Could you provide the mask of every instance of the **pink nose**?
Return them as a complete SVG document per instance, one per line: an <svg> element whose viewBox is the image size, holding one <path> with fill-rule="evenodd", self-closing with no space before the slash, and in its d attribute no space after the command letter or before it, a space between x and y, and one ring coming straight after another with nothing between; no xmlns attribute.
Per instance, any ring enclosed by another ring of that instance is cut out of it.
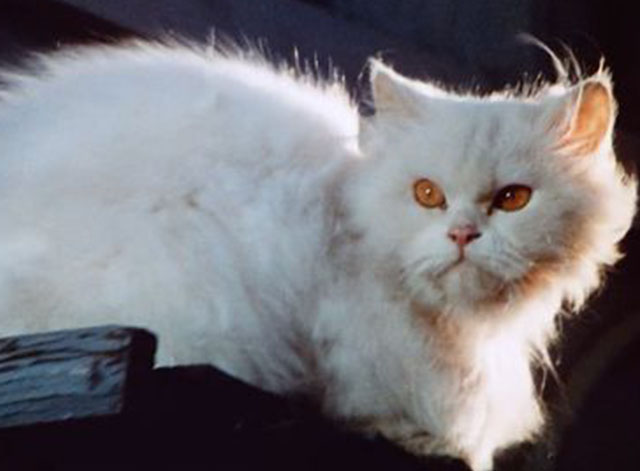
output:
<svg viewBox="0 0 640 471"><path fill-rule="evenodd" d="M481 236L481 234L475 225L470 224L453 228L449 231L448 236L451 240L461 247L462 247L468 244Z"/></svg>

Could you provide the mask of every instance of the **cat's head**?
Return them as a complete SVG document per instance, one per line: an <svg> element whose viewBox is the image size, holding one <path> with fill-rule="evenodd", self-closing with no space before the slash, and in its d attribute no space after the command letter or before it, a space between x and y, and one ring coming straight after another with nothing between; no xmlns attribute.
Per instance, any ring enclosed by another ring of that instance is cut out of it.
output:
<svg viewBox="0 0 640 471"><path fill-rule="evenodd" d="M369 255L391 276L397 275L420 303L443 311L511 301L534 290L554 287L564 299L577 304L598 284L601 267L618 259L616 245L629 228L635 211L636 181L628 177L617 162L611 145L616 109L608 73L602 72L571 85L559 84L541 87L535 94L504 93L483 97L450 93L426 83L408 79L379 62L373 62L371 77L376 116L363 118L360 145L364 157L346 195L349 212Z"/></svg>

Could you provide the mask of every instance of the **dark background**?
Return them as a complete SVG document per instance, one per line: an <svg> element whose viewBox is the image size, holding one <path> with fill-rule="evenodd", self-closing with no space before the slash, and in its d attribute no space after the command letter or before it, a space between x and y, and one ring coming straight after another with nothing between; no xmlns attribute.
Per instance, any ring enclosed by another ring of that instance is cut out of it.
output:
<svg viewBox="0 0 640 471"><path fill-rule="evenodd" d="M640 147L640 38L633 2L593 0L319 0L0 0L0 61L13 65L26 58L27 51L56 49L64 45L94 41L109 42L132 36L154 38L168 33L203 41L213 35L263 43L274 58L292 59L294 46L303 58L318 62L321 72L332 64L344 72L350 88L356 97L366 92L365 61L368 56L381 56L406 75L430 78L451 86L489 91L541 74L554 78L549 59L540 51L517 40L518 32L532 33L563 55L563 44L571 48L586 72L596 70L603 55L612 71L620 107L616 138L619 157L632 166L637 160ZM640 437L636 425L640 420L640 327L638 283L640 266L640 237L634 228L624 242L628 257L613 271L606 286L581 316L563 322L561 341L555 349L559 381L547 377L542 388L555 423L543 445L522 448L515 459L505 458L500 469L556 470L640 470Z"/></svg>

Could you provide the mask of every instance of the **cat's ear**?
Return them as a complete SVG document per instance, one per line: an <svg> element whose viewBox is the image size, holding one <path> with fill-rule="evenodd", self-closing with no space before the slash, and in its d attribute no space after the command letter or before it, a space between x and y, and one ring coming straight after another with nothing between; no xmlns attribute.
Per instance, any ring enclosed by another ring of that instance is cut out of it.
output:
<svg viewBox="0 0 640 471"><path fill-rule="evenodd" d="M552 126L556 139L556 150L579 156L586 155L596 152L604 144L610 143L616 112L616 105L611 88L611 82L607 76L587 80L569 90L567 94L561 98L560 109L556 109L552 121Z"/></svg>
<svg viewBox="0 0 640 471"><path fill-rule="evenodd" d="M378 113L392 112L398 114L413 115L416 111L416 93L413 89L411 80L402 76L389 67L385 65L380 61L376 59L370 59L369 63L371 90L373 95L374 107Z"/></svg>

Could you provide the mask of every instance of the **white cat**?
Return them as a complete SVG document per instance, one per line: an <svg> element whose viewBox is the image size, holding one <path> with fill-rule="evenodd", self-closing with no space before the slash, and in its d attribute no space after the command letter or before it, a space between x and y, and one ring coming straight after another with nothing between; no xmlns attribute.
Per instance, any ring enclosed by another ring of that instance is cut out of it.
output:
<svg viewBox="0 0 640 471"><path fill-rule="evenodd" d="M29 72L5 72L8 87L0 94L0 333L4 336L42 330L116 323L147 327L160 335L159 361L164 364L212 363L238 377L277 393L309 393L330 416L382 433L415 453L448 453L465 459L474 470L490 470L495 451L533 436L544 421L531 374L532 363L543 361L563 302L579 307L600 281L601 268L617 261L616 244L629 228L635 208L636 184L617 165L611 143L616 109L608 76L604 71L577 83L543 86L530 94L505 93L482 97L450 93L429 84L402 77L378 61L371 64L376 116L361 119L340 82L323 83L248 54L212 52L186 46L133 43L121 46L73 49L40 58Z"/></svg>

